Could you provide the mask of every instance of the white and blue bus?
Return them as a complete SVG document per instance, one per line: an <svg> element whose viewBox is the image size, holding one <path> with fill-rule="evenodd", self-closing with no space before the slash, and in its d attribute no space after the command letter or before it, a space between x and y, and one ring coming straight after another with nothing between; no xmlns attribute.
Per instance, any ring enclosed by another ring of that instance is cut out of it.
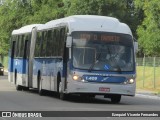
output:
<svg viewBox="0 0 160 120"><path fill-rule="evenodd" d="M66 99L67 96L71 94L78 94L83 96L88 96L93 97L96 95L104 95L104 97L111 98L112 102L116 103L120 102L122 95L129 96L134 96L136 87L136 73L135 52L136 44L134 44L134 40L130 28L126 24L119 22L119 20L115 18L102 16L86 15L77 15L51 21L42 25L30 25L30 27L26 26L18 30L14 30L12 34L10 55L9 64L9 80L15 84L18 91L19 90L29 88L37 88L40 95L44 94L43 90L58 92L61 99ZM26 27L26 31L22 29Z"/></svg>

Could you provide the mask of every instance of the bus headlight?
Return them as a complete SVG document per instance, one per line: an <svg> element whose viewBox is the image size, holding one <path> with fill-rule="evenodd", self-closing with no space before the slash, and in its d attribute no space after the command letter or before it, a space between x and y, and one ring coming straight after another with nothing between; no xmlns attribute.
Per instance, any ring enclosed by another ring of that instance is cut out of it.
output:
<svg viewBox="0 0 160 120"><path fill-rule="evenodd" d="M1 72L2 71L5 69L1 68Z"/></svg>
<svg viewBox="0 0 160 120"><path fill-rule="evenodd" d="M82 77L81 77L77 75L73 75L72 79L76 81L82 81Z"/></svg>
<svg viewBox="0 0 160 120"><path fill-rule="evenodd" d="M79 76L75 75L73 75L73 80L78 80L79 78Z"/></svg>
<svg viewBox="0 0 160 120"><path fill-rule="evenodd" d="M129 79L128 83L131 84L135 83L134 82L134 79Z"/></svg>
<svg viewBox="0 0 160 120"><path fill-rule="evenodd" d="M132 79L128 79L128 80L123 83L125 84L132 84L136 81L135 80L131 78Z"/></svg>

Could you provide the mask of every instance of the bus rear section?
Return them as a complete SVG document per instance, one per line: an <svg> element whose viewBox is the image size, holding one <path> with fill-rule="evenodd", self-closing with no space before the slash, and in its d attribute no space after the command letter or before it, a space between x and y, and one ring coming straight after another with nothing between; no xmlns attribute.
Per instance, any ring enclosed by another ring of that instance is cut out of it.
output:
<svg viewBox="0 0 160 120"><path fill-rule="evenodd" d="M30 80L29 82L29 67L30 61L29 63L30 54L31 50L30 52L31 39L31 32L34 27L39 25L41 24L34 24L30 25L27 25L20 28L16 30L13 30L11 37L10 46L11 46L10 51L9 58L8 73L8 77L9 81L15 84L16 85L16 89L19 90L25 89L29 89L30 85L29 87Z"/></svg>

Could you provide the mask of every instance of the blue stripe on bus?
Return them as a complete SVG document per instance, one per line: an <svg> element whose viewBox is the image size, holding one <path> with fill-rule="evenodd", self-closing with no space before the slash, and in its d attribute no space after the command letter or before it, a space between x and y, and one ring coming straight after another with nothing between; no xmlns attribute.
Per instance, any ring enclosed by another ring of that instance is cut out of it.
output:
<svg viewBox="0 0 160 120"><path fill-rule="evenodd" d="M43 76L56 76L58 72L60 72L63 78L64 73L63 75L63 67L64 67L62 62L63 61L56 58L35 58L33 62L33 75L37 75L38 74L38 70L39 71L43 72L40 74Z"/></svg>
<svg viewBox="0 0 160 120"><path fill-rule="evenodd" d="M63 65L62 60L55 58L35 58L33 61L33 75L37 75L38 74L38 70L39 71L43 72L40 74L43 76L48 76L52 75L56 76L58 72L60 72L62 77L66 76L66 71L64 71L66 66ZM16 59L9 58L9 64L8 71L11 72L15 72L16 69L19 74L28 74L28 60L20 58L16 58Z"/></svg>
<svg viewBox="0 0 160 120"><path fill-rule="evenodd" d="M122 83L126 81L126 77L116 76L105 76L91 75L83 75L83 77L82 78L86 81L91 82L95 82L108 83Z"/></svg>
<svg viewBox="0 0 160 120"><path fill-rule="evenodd" d="M11 72L15 72L16 69L17 71L17 73L24 74L28 73L27 72L27 67L26 67L28 64L28 60L27 59L19 58L13 59L9 57L9 64L8 71Z"/></svg>

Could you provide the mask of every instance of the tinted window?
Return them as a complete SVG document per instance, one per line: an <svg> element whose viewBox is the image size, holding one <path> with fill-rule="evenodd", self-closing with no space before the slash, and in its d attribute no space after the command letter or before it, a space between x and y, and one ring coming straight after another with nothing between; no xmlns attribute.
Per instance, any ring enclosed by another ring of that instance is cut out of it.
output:
<svg viewBox="0 0 160 120"><path fill-rule="evenodd" d="M52 30L49 30L47 36L47 43L46 56L49 56L47 57L52 56L52 47L53 49L52 42L53 44L52 40L53 42L52 37Z"/></svg>
<svg viewBox="0 0 160 120"><path fill-rule="evenodd" d="M38 32L37 35L36 43L35 48L35 57L39 57L40 52L41 48L41 44L42 36L42 32Z"/></svg>
<svg viewBox="0 0 160 120"><path fill-rule="evenodd" d="M19 41L19 57L23 57L24 51L24 35L21 35Z"/></svg>
<svg viewBox="0 0 160 120"><path fill-rule="evenodd" d="M47 56L46 55L46 51L47 43L47 31L43 31L42 34L42 39L41 52L40 56L43 57Z"/></svg>

